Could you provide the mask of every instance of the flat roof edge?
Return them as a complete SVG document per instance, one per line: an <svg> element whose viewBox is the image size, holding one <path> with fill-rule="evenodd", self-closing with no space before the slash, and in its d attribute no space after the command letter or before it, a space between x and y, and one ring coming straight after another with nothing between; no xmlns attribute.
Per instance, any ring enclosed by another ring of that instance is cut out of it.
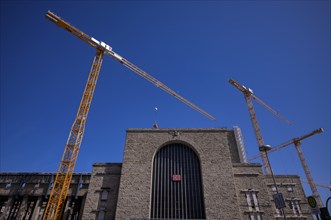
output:
<svg viewBox="0 0 331 220"><path fill-rule="evenodd" d="M151 132L160 133L170 131L189 132L220 132L229 131L233 129L223 128L128 128L127 127L126 132Z"/></svg>
<svg viewBox="0 0 331 220"><path fill-rule="evenodd" d="M22 175L56 175L56 172L0 172L0 175L13 175L17 176ZM74 172L73 175L91 175L91 172Z"/></svg>
<svg viewBox="0 0 331 220"><path fill-rule="evenodd" d="M122 166L122 163L118 162L119 163L112 163L102 162L99 162L95 163L92 165L93 167L98 166L109 166L113 165L118 166Z"/></svg>

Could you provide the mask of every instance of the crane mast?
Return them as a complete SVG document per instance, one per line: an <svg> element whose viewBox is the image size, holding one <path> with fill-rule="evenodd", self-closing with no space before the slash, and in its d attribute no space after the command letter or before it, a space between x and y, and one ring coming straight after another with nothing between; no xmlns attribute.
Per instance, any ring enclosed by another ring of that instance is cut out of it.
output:
<svg viewBox="0 0 331 220"><path fill-rule="evenodd" d="M316 200L319 206L319 207L323 207L323 204L315 183L312 176L309 168L301 148L301 141L316 134L322 133L324 131L322 127L313 131L308 134L302 136L291 140L277 146L270 150L269 153L274 152L292 144L294 144L297 152L304 171L309 185L311 189L312 193ZM250 159L250 161L255 159L259 157L259 155L257 155Z"/></svg>
<svg viewBox="0 0 331 220"><path fill-rule="evenodd" d="M43 217L43 220L55 220L60 219L70 185L84 133L86 121L92 100L97 81L101 67L104 54L108 55L115 59L128 68L139 75L178 99L190 107L204 115L212 120L216 120L213 116L187 100L183 97L150 75L119 55L114 52L110 46L103 42L89 36L62 19L53 13L48 11L45 16L51 21L60 27L64 29L96 49L96 52L82 98L73 124L70 131L55 179Z"/></svg>
<svg viewBox="0 0 331 220"><path fill-rule="evenodd" d="M247 104L250 117L253 127L258 146L264 146L264 142L261 131L259 125L251 98L252 98L258 102L263 106L274 114L278 117L285 121L286 123L290 123L288 120L270 107L261 100L254 95L252 90L240 84L234 80L233 79L229 79L229 83L242 92L244 95L245 100ZM267 157L267 155L265 151L260 151L260 155L262 159L263 166L267 175L271 173L271 169L268 162Z"/></svg>
<svg viewBox="0 0 331 220"><path fill-rule="evenodd" d="M247 104L250 116L251 121L254 129L255 135L258 145L259 146L265 146L264 141L262 137L261 131L258 123L256 115L251 98L249 93L245 92L244 95L245 100ZM265 169L266 174L270 174L271 173L271 169L268 162L267 158L267 154L266 151L260 151L261 156L263 165Z"/></svg>
<svg viewBox="0 0 331 220"><path fill-rule="evenodd" d="M302 151L301 146L301 142L299 141L295 141L294 144L298 154L304 171L310 187L313 195L315 198L319 207L324 207L320 196L318 192L309 168Z"/></svg>
<svg viewBox="0 0 331 220"><path fill-rule="evenodd" d="M86 121L92 100L97 81L99 74L103 58L103 51L97 50L92 66L78 110L76 117L70 131L69 136L66 143L64 151L56 176L49 198L44 214L43 219L58 219L61 215L62 211L66 198L70 185L76 162L81 144L85 128Z"/></svg>

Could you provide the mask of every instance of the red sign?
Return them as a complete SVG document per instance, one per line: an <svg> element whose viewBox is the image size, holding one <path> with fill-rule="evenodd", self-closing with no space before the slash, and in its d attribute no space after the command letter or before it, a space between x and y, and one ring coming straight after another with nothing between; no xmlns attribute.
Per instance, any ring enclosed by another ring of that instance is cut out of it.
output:
<svg viewBox="0 0 331 220"><path fill-rule="evenodd" d="M181 181L181 175L173 175L172 178L172 180L178 182L176 181Z"/></svg>

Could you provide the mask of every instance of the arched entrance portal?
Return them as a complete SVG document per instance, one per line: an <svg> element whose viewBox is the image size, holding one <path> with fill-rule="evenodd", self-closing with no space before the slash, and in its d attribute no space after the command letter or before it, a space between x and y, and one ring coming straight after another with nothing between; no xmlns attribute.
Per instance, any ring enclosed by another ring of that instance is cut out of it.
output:
<svg viewBox="0 0 331 220"><path fill-rule="evenodd" d="M203 197L203 193L201 176L200 163L198 156L190 147L180 143L172 143L161 148L156 154L153 162L152 185L151 208L151 218L156 218L160 219L164 218L183 219L205 219L205 211Z"/></svg>

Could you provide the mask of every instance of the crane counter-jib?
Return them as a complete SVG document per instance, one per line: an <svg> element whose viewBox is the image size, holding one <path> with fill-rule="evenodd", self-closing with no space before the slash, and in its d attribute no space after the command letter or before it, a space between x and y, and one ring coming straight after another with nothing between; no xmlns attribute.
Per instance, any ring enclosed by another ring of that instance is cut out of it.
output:
<svg viewBox="0 0 331 220"><path fill-rule="evenodd" d="M46 18L47 18L58 26L61 27L90 45L91 46L97 49L104 51L111 51L112 49L109 45L92 37L91 37L83 32L76 28L72 25L60 18L60 17L49 11L45 14Z"/></svg>

